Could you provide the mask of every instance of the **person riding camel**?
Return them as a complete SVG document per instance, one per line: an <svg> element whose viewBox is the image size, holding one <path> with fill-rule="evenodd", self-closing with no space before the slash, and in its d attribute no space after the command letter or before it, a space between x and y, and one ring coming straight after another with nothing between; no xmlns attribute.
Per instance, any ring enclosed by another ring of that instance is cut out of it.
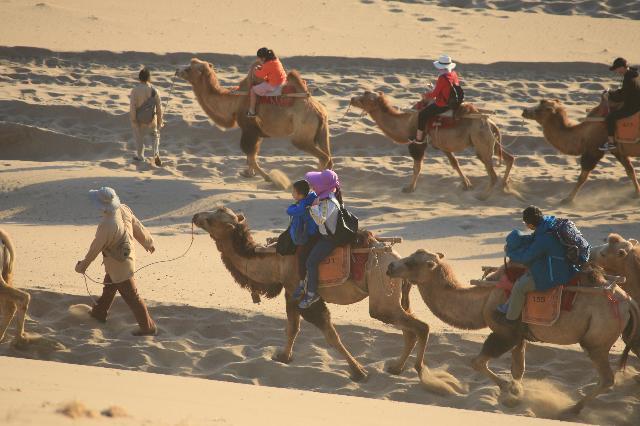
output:
<svg viewBox="0 0 640 426"><path fill-rule="evenodd" d="M609 70L623 76L623 83L620 89L613 91L608 91L603 94L604 98L615 102L622 102L623 106L616 110L610 111L606 118L606 122L608 134L608 141L600 147L600 150L605 151L611 150L616 148L615 139L616 122L623 118L629 117L640 111L640 75L637 68L630 67L625 58L616 58Z"/></svg>
<svg viewBox="0 0 640 426"><path fill-rule="evenodd" d="M496 320L503 324L515 329L519 326L522 311L526 301L526 293L533 291L544 291L569 282L579 271L578 267L567 259L567 248L562 242L554 231L557 221L556 217L543 215L539 208L530 205L523 212L523 221L527 228L534 231L532 234L524 234L518 230L513 230L506 238L505 252L510 261L522 264L527 267L527 271L516 280L507 303L499 306L496 312Z"/></svg>
<svg viewBox="0 0 640 426"><path fill-rule="evenodd" d="M286 83L287 77L284 67L273 51L273 50L263 47L257 51L257 59L252 66L249 73L249 82L255 77L263 80L262 82L250 88L249 94L250 96L250 105L247 113L247 117L254 118L256 117L255 109L257 100L257 96L274 96L282 86Z"/></svg>
<svg viewBox="0 0 640 426"><path fill-rule="evenodd" d="M433 63L439 74L435 87L432 91L424 93L422 96L424 102L432 102L419 112L418 117L418 125L416 138L409 141L412 143L424 143L424 134L425 128L430 118L443 113L452 108L450 100L451 96L457 96L455 87L460 87L460 82L457 74L453 69L457 66L448 55L441 55L439 59Z"/></svg>

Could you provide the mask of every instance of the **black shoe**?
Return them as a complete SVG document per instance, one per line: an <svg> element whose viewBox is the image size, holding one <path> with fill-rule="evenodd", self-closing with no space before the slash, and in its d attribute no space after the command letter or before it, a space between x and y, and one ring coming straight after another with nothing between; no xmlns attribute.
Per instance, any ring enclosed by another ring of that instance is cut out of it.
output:
<svg viewBox="0 0 640 426"><path fill-rule="evenodd" d="M617 147L615 144L608 142L598 148L601 151L609 151L617 149Z"/></svg>
<svg viewBox="0 0 640 426"><path fill-rule="evenodd" d="M99 322L105 324L106 322L106 317L102 317L95 314L94 310L92 309L89 314L90 316Z"/></svg>
<svg viewBox="0 0 640 426"><path fill-rule="evenodd" d="M160 155L156 155L154 160L157 167L161 167L162 166L162 162L159 156Z"/></svg>

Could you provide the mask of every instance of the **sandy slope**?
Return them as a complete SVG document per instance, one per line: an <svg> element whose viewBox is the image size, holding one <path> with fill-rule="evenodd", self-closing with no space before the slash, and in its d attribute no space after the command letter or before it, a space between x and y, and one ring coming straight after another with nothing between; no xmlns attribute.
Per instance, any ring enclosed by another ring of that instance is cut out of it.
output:
<svg viewBox="0 0 640 426"><path fill-rule="evenodd" d="M17 1L1 3L5 23L0 30L2 44L92 51L66 53L29 48L0 48L0 225L13 235L19 254L16 283L34 295L27 330L44 337L23 353L2 342L0 354L72 363L416 403L552 418L595 381L587 359L578 347L562 348L533 345L529 351L525 401L514 408L500 403L498 389L470 369L468 360L478 352L486 331L462 333L437 321L415 293L411 308L432 327L426 361L431 368L446 369L470 386L466 396L440 397L424 392L410 368L397 378L384 372L384 364L399 353L401 334L369 318L367 302L329 308L346 345L371 373L368 381L359 385L350 381L343 361L327 347L319 333L306 323L297 343L294 362L287 367L270 361L271 354L284 343L282 297L253 306L249 294L239 289L223 267L210 239L199 231L187 258L146 269L139 274L140 288L162 333L155 339L135 339L128 335L134 320L119 300L106 327L88 320L85 305L90 303L83 282L71 269L91 240L97 216L84 195L89 188L112 185L157 237L157 254L140 256L141 264L179 256L189 244L191 215L223 204L246 213L259 241L285 228L288 195L257 179L244 179L237 175L244 166L237 130L223 131L212 126L185 83L176 80L163 133L162 152L165 167L131 163L131 134L126 116L128 92L141 63L154 69L154 82L166 99L176 67L188 63L191 53L154 54L141 52L215 51L200 56L214 63L225 86L239 81L251 59L227 54L252 54L256 41L280 47L286 67L300 69L330 113L333 152L349 205L368 228L385 235L401 235L406 241L397 248L404 256L419 248L445 252L463 281L478 277L482 265L501 263L504 233L520 225L519 212L527 204L497 190L486 203L475 199L487 182L482 168L471 151L460 155L460 163L476 188L465 192L442 154L430 149L416 194L399 192L412 174L406 147L394 145L381 134L372 121L353 110L345 114L349 98L367 88L388 94L399 107L409 107L432 75L427 58L440 53L436 29L461 22L447 50L469 64L459 67L470 100L493 111L508 148L519 156L512 174L514 188L547 211L573 219L594 243L613 231L638 238L640 216L627 177L611 155L604 158L574 206L558 206L558 201L570 191L579 171L577 159L561 155L544 142L538 125L520 120L522 108L545 96L562 99L574 120L598 100L600 91L617 83L600 63L628 50L639 33L636 3L581 1L569 12L560 2L468 1L328 2L319 10L274 7L262 14L250 13L239 2L221 12L186 1L180 8L154 1L155 14L141 20L140 6L132 5L125 12L113 2L48 1L44 6ZM637 376L638 362L634 357L627 374L618 377L619 386L586 409L577 421L601 424L637 424L640 418ZM263 166L278 169L294 180L316 165L314 160L292 149L288 141L268 140L263 144ZM35 378L21 396L28 401L64 402L40 398L46 391ZM121 404L138 419L154 419L148 404ZM68 377L72 367L34 364L33 369L46 368L54 377ZM97 372L116 387L139 379L125 371L121 384L109 372ZM78 369L69 386L82 391L88 370ZM168 386L191 386L180 379L150 376ZM15 384L3 382L1 392L18 401ZM107 402L89 395L84 401L96 409L106 408ZM273 25L273 39L258 29L255 22ZM0 407L0 416L11 416L13 403ZM241 389L266 403L255 387ZM502 373L509 369L506 357L495 364ZM102 271L97 261L89 271L96 279ZM54 408L46 405L34 415L48 415ZM21 361L1 359L2 369ZM41 28L37 32L22 25L26 20ZM316 404L314 397L305 397L306 404ZM398 41L420 39L420 45ZM450 4L475 8L442 7ZM579 49L572 45L584 37Z"/></svg>

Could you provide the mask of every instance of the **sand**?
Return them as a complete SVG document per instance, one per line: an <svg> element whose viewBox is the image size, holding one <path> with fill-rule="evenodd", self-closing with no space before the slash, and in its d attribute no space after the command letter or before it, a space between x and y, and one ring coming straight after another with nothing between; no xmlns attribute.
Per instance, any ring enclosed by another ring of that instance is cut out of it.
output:
<svg viewBox="0 0 640 426"><path fill-rule="evenodd" d="M260 14L240 1L222 5L223 11L197 2L138 2L124 10L114 1L3 2L0 56L0 226L12 233L18 252L16 284L33 295L26 330L41 338L24 352L0 343L0 368L13 374L1 383L0 418L15 419L15 424L68 421L55 410L77 398L87 409L99 412L114 404L133 417L125 421L199 424L219 418L202 407L219 397L220 420L244 425L255 412L272 422L289 409L294 394L317 423L346 411L317 410L318 404L348 404L360 419L382 420L399 413L415 420L465 421L466 411L442 410L436 406L518 415L487 417L487 422L526 422L525 416L553 419L595 381L595 373L579 347L531 346L528 352L525 401L513 408L500 402L498 389L471 369L468 361L478 353L487 331L461 332L443 324L431 314L414 290L411 308L432 327L426 359L431 369L445 369L469 386L466 396L442 397L424 392L411 368L398 377L384 373L384 364L400 352L401 333L369 317L367 300L352 306L329 306L343 341L371 375L365 383L353 383L339 354L329 350L318 330L304 323L290 366L278 364L269 359L284 342L284 304L280 297L255 306L225 270L209 237L197 230L193 248L183 260L155 265L138 273L140 290L161 330L157 338L132 338L133 318L119 299L106 326L93 322L86 313L91 300L73 266L85 254L99 218L86 198L86 190L104 185L113 186L155 235L158 251L153 255L139 253L140 265L181 255L190 243L192 214L222 205L244 211L259 241L286 228L289 195L258 179L246 179L238 175L245 165L237 130L221 131L206 118L185 81L175 80L162 137L163 168L132 162L132 137L128 121L128 92L142 63L153 68L154 82L166 101L174 70L195 55L214 63L223 84L232 86L242 77L258 44L276 46L287 68L298 68L330 113L333 157L345 189L347 203L367 228L383 235L404 237L397 250L405 256L420 248L444 252L463 281L479 278L481 265L500 265L505 233L520 226L519 213L529 202L576 222L590 241L600 242L610 231L638 239L640 214L627 177L612 155L605 156L573 206L557 204L570 191L580 170L577 158L562 155L544 141L539 125L519 118L523 108L546 96L561 99L575 120L598 101L601 90L619 84L604 65L620 54L636 63L640 58L629 46L639 44L638 6L631 2L578 1L571 11L561 2L513 1L507 2L476 1L338 2L278 2ZM382 91L400 107L409 107L433 75L429 60L445 50L457 60L469 100L492 111L509 150L518 156L512 175L514 187L526 197L526 203L498 191L483 203L476 198L488 181L472 151L458 157L475 188L465 192L444 155L429 148L416 193L404 195L400 190L410 179L412 164L405 147L392 144L369 119L353 109L345 114L350 97L366 89ZM617 387L587 407L575 421L598 424L637 424L640 419L637 376L640 363L633 357L626 374L619 374ZM278 169L294 180L313 168L316 161L296 150L285 140L266 140L260 158L265 169ZM100 376L111 389L127 389L131 396L148 392L158 398L108 399L86 386L91 376ZM182 388L191 398L178 404L193 417L153 410L169 402L169 397L157 389ZM240 395L250 395L260 408L277 399L279 410L247 410ZM501 374L508 373L508 356L494 363ZM60 383L61 394L52 396L48 380ZM96 279L103 273L98 261L88 271ZM17 381L18 372L30 376L28 388ZM446 44L439 44L441 32L453 33ZM623 347L619 341L612 352L612 363ZM90 291L96 296L100 287L90 283ZM52 379L39 375L38 371L50 371ZM143 18L145 7L155 12ZM114 422L102 417L91 422Z"/></svg>

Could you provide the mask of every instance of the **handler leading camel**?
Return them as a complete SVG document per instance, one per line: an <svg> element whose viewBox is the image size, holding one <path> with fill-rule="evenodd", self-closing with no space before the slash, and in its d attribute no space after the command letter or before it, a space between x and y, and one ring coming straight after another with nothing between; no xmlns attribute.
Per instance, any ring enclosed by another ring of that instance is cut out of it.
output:
<svg viewBox="0 0 640 426"><path fill-rule="evenodd" d="M155 249L152 237L132 212L128 206L121 204L119 198L114 190L108 187L103 187L97 190L90 191L89 196L97 207L103 214L102 220L98 226L95 237L85 258L77 263L75 268L76 272L83 274L101 251L106 272L102 295L93 307L90 315L101 322L106 322L108 312L118 291L135 316L140 328L132 333L136 336L155 335L157 331L155 323L150 316L147 308L137 291L134 278L135 264L135 252L133 239L137 240L148 252L153 253Z"/></svg>

